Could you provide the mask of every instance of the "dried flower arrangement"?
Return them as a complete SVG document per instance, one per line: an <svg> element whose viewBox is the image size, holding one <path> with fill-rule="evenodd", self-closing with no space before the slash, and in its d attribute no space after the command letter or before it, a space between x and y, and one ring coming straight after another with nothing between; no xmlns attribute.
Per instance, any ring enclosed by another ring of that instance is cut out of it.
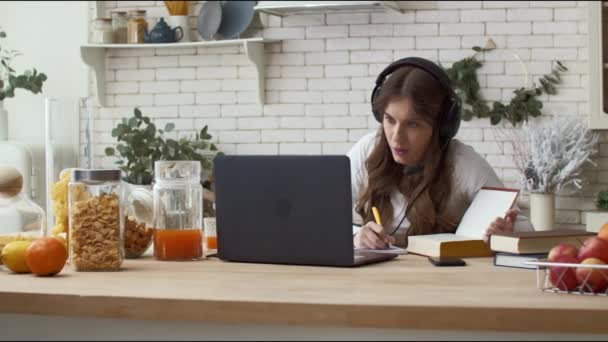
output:
<svg viewBox="0 0 608 342"><path fill-rule="evenodd" d="M551 193L570 194L582 189L583 183L581 172L584 165L588 163L596 165L590 158L596 151L596 145L600 135L591 131L583 120L577 117L572 118L556 117L547 123L538 122L534 123L528 122L524 123L520 129L511 130L506 134L510 136L514 151L513 159L521 175L521 181L523 188L531 193Z"/></svg>

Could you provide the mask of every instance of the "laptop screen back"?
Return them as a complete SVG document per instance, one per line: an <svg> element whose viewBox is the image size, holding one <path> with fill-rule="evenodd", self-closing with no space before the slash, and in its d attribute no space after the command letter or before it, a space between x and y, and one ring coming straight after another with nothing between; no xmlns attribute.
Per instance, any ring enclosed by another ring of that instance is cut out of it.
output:
<svg viewBox="0 0 608 342"><path fill-rule="evenodd" d="M350 162L347 156L217 156L214 165L218 245L218 254L221 259L235 261L269 263L339 266L353 264L353 255Z"/></svg>

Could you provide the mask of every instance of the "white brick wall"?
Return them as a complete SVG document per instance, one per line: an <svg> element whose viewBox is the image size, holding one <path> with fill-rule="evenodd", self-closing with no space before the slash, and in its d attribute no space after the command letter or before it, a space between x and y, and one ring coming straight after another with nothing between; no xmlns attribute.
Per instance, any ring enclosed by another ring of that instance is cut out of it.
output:
<svg viewBox="0 0 608 342"><path fill-rule="evenodd" d="M278 17L262 15L262 21L266 26L259 35L283 40L266 46L265 74L266 104L256 104L257 88L254 69L239 46L205 48L153 49L112 49L107 58L106 84L108 107L99 109L100 117L95 123L98 154L114 141L109 132L122 116L132 112L132 107L137 106L160 123L176 122L178 134L190 133L207 125L219 148L226 153L253 154L343 154L363 135L377 129L378 124L371 116L369 98L377 73L391 61L408 56L420 56L447 64L472 54L471 46L484 44L487 38L493 38L499 49L478 56L485 62L478 75L486 100L510 100L513 89L523 86L523 69L511 53L516 52L525 62L531 77L535 79L551 70L551 62L558 58L570 69L556 96L544 96L544 115L587 115L587 18L586 1L438 1L438 9L411 11L402 14L391 11L361 12L334 12ZM472 146L486 158L507 185L514 187L519 176L512 160L513 146L497 135L488 120L477 120L462 123L458 138ZM585 221L580 212L592 208L594 191L608 187L608 138L602 136L599 167L585 172L593 183L582 195L558 198L558 224L580 225ZM161 1L136 2L137 7L148 9L151 23L166 12ZM124 2L111 2L113 8L126 8L132 5ZM97 154L98 160L110 163L114 160ZM524 194L520 206L527 208L527 198ZM193 6L200 9L201 1Z"/></svg>

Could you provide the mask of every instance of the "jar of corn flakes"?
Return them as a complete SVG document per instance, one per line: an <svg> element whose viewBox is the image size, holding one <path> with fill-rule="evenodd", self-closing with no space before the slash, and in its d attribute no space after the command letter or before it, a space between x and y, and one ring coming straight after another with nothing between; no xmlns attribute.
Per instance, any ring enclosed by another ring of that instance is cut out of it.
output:
<svg viewBox="0 0 608 342"><path fill-rule="evenodd" d="M69 219L69 253L70 263L75 271L116 271L120 269L124 256L124 230L122 216L120 170L103 170L75 169L68 187Z"/></svg>

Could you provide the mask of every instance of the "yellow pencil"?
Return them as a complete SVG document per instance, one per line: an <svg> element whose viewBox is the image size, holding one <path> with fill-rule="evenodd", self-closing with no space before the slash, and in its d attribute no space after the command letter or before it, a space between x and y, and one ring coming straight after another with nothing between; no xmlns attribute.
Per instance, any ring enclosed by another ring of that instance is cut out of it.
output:
<svg viewBox="0 0 608 342"><path fill-rule="evenodd" d="M380 215L378 210L375 206L371 208L376 222L379 225L381 225L381 220Z"/></svg>

